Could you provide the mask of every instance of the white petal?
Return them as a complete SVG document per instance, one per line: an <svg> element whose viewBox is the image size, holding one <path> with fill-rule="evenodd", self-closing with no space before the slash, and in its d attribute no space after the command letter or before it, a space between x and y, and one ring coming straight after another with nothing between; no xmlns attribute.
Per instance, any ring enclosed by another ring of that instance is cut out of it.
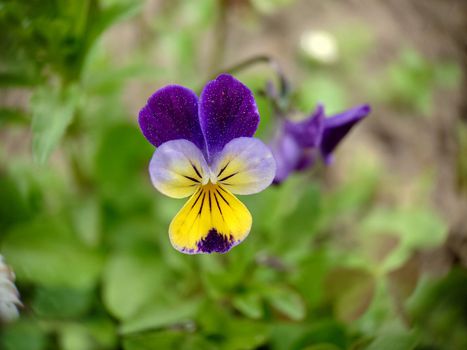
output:
<svg viewBox="0 0 467 350"><path fill-rule="evenodd" d="M276 163L270 150L260 139L245 137L240 137L229 142L218 156L214 162L212 168L216 181L233 193L243 195L256 193L262 191L271 184L275 175L276 167Z"/></svg>
<svg viewBox="0 0 467 350"><path fill-rule="evenodd" d="M172 140L164 143L156 149L149 166L149 171L153 185L162 193L170 197L177 198L183 198L192 195L200 185L208 183L209 177L209 169L205 159L200 149L191 142L186 140Z"/></svg>

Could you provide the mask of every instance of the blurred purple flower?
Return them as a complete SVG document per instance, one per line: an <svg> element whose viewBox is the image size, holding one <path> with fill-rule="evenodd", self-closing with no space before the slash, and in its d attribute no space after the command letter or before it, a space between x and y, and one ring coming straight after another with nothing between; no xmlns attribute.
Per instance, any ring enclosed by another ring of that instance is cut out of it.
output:
<svg viewBox="0 0 467 350"><path fill-rule="evenodd" d="M330 117L325 116L323 105L318 105L314 113L303 121L295 122L287 119L283 121L278 135L274 141L270 144L276 163L277 168L274 183L278 184L284 181L292 172L306 170L315 164L316 158L320 155L326 165L331 164L333 158L332 153L340 142L347 134L351 129L355 125L369 114L371 110L369 105L361 105Z"/></svg>

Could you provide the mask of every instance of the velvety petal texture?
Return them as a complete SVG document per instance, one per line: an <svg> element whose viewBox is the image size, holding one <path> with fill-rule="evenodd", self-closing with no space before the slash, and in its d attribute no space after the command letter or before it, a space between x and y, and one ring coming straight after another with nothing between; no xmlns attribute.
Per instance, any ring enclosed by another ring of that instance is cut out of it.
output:
<svg viewBox="0 0 467 350"><path fill-rule="evenodd" d="M149 98L147 103L141 110L139 114L139 122L141 130L150 143L157 147L170 140L183 139L190 141L203 151L204 149L204 138L200 127L198 115L198 100L196 94L192 91L184 87L176 85L170 85L157 91Z"/></svg>
<svg viewBox="0 0 467 350"><path fill-rule="evenodd" d="M150 163L149 170L151 179L154 186L162 193L173 198L183 198L191 195L197 190L199 186L208 183L210 173L209 168L201 151L192 142L185 140L173 140L163 144L155 151Z"/></svg>
<svg viewBox="0 0 467 350"><path fill-rule="evenodd" d="M252 92L242 83L229 75L223 74L207 84L201 94L199 104L199 112L201 127L205 137L209 159L213 159L216 153L220 152L229 141L239 137L252 137L256 131L259 121L259 113Z"/></svg>
<svg viewBox="0 0 467 350"><path fill-rule="evenodd" d="M231 192L235 194L245 195L257 193L268 187L272 182L275 174L276 166L275 161L269 148L263 142L255 138L241 137L231 140L218 155L211 168L212 169L211 180L214 183L218 183Z"/></svg>

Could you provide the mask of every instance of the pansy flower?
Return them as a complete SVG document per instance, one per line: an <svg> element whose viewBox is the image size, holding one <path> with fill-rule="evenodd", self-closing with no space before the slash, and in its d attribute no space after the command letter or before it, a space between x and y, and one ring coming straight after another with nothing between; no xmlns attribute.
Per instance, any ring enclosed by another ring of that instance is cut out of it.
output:
<svg viewBox="0 0 467 350"><path fill-rule="evenodd" d="M259 122L259 114L252 92L244 85L230 75L223 74L207 84L198 98L194 92L184 87L176 85L167 86L155 92L150 98L139 114L139 123L142 131L147 140L157 147L150 162L149 171L152 183L162 193L173 198L181 198L191 196L172 221L169 228L170 241L177 250L189 254L218 252L225 253L246 238L252 226L252 217L247 208L234 194L245 195L260 192L270 185L274 177L276 166L271 151L263 142L253 137Z"/></svg>
<svg viewBox="0 0 467 350"><path fill-rule="evenodd" d="M278 136L271 144L271 148L273 152L277 165L276 175L273 183L280 184L293 172L306 170L315 164L318 157L321 157L325 164L328 165L332 162L333 157L332 153L338 145L351 129L355 125L369 114L371 109L368 105L361 105L330 117L325 117L324 107L319 104L313 114L309 117L299 122L295 122L287 119L283 121Z"/></svg>

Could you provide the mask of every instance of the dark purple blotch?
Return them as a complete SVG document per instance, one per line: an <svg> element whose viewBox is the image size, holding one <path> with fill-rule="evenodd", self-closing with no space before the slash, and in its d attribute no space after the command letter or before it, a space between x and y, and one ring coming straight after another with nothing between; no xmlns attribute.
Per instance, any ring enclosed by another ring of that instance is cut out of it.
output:
<svg viewBox="0 0 467 350"><path fill-rule="evenodd" d="M234 240L231 234L229 237L219 233L215 228L212 228L204 239L200 240L197 244L199 252L208 253L216 252L219 253L224 253L230 250L234 244Z"/></svg>

